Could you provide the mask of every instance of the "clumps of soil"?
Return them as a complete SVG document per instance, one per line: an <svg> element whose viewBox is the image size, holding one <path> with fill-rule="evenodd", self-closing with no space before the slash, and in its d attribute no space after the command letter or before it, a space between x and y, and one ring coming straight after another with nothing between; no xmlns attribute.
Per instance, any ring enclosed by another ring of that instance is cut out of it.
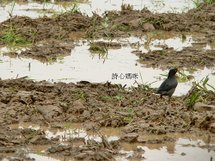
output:
<svg viewBox="0 0 215 161"><path fill-rule="evenodd" d="M28 43L33 43L32 49L22 52L21 55L34 58L46 60L55 60L58 54L68 55L70 49L64 46L54 43L50 45L40 46L36 45L41 41L45 41L51 39L62 41L74 40L84 38L94 38L126 37L131 36L131 34L141 35L146 32L159 31L195 32L205 34L207 41L212 42L214 41L215 30L214 23L215 16L213 12L215 9L215 3L210 5L203 4L199 8L190 10L186 13L177 14L173 13L153 13L146 9L140 10L142 11L133 10L131 6L123 6L121 11L117 12L113 11L107 12L102 16L95 14L91 17L82 14L77 12L68 12L51 18L45 17L34 19L26 17L13 17L0 24L0 39L5 38L5 32L12 28L13 34L20 37ZM214 66L214 50L208 51L197 50L192 48L186 48L179 52L172 49L165 49L162 51L151 51L146 54L139 54L140 58L140 61L149 66L167 68L173 64L180 67L201 67L205 66L209 67ZM97 42L91 44L90 49L92 52L107 53L106 48L120 48L120 44L114 43ZM6 40L0 42L0 45L6 45Z"/></svg>
<svg viewBox="0 0 215 161"><path fill-rule="evenodd" d="M56 154L60 155L73 157L78 160L89 160L100 161L105 160L103 161L110 160L114 160L113 156L117 154L117 151L116 151L119 147L119 143L113 142L108 142L106 138L103 135L102 137L102 142L100 143L93 140L89 140L81 146L67 145L55 145L51 147L46 151L51 154Z"/></svg>
<svg viewBox="0 0 215 161"><path fill-rule="evenodd" d="M215 16L213 12L215 8L215 3L210 5L202 4L199 8L190 10L186 13L177 14L173 13L157 13L155 14L146 9L140 11L134 10L130 7L123 7L121 12L107 12L103 19L94 27L97 29L90 29L88 33L89 37L104 37L104 36L108 37L113 36L113 37L120 36L124 35L129 36L129 34L135 31L140 31L145 32L158 30L169 31L176 31L180 32L184 31L189 32L197 32L204 33L210 35L214 35L214 30L215 30L213 21L214 21ZM108 27L104 26L104 22L108 24Z"/></svg>
<svg viewBox="0 0 215 161"><path fill-rule="evenodd" d="M62 56L66 56L70 55L72 47L73 49L74 47L73 42L65 42L54 40L47 40L49 41L41 42L37 43L33 45L30 49L25 50L20 53L14 52L6 53L3 55L8 55L13 57L17 56L18 57L23 57L36 59L43 62L52 62L58 60L56 59Z"/></svg>
<svg viewBox="0 0 215 161"><path fill-rule="evenodd" d="M22 136L22 133L20 129L11 129L9 126L1 124L0 129L0 158L2 161L5 157L6 158L10 160L23 160L25 157L27 151L22 149L22 147L24 148L26 144L30 143ZM10 156L13 155L13 157Z"/></svg>
<svg viewBox="0 0 215 161"><path fill-rule="evenodd" d="M7 153L14 152L15 150L15 148L17 145L24 144L24 140L21 138L19 138L19 135L21 135L20 131L13 130L6 126L1 126L0 131L0 153L5 152L3 153Z"/></svg>
<svg viewBox="0 0 215 161"><path fill-rule="evenodd" d="M21 132L23 138L24 136L25 142L26 143L27 143L35 145L45 145L51 143L51 140L47 139L45 135L45 132L41 130L36 130L29 128L25 128L27 129L22 129Z"/></svg>
<svg viewBox="0 0 215 161"><path fill-rule="evenodd" d="M97 41L99 42L94 42L90 43L90 47L89 50L93 53L102 53L100 54L104 53L107 53L107 50L110 49L119 49L123 46L119 43L115 42L111 42Z"/></svg>
<svg viewBox="0 0 215 161"><path fill-rule="evenodd" d="M33 19L26 17L15 17L11 18L4 22L0 24L1 31L8 28L13 27L17 30L17 32L29 41L34 42L51 38L58 39L67 39L72 36L70 34L73 32L79 32L81 31L85 33L85 37L93 38L104 37L110 37L129 36L133 32L139 32L141 33L150 31L161 30L165 31L192 32L198 32L203 33L209 36L215 34L215 30L214 25L215 15L213 12L215 9L215 3L210 5L202 4L199 8L190 10L186 13L177 14L173 13L157 13L155 14L146 9L140 11L131 9L133 7L122 7L122 10L118 12L113 11L107 12L102 17L95 14L91 17L82 14L77 12L71 13L70 12L62 14L52 18L45 17L41 18ZM3 33L0 33L1 38Z"/></svg>
<svg viewBox="0 0 215 161"><path fill-rule="evenodd" d="M62 157L66 156L78 160L92 160L97 161L110 160L114 160L114 156L118 154L118 150L120 146L118 141L108 141L105 136L101 135L101 142L97 142L93 140L88 140L85 142L83 141L82 143L77 140L73 140L67 141L67 143L63 145L58 139L47 139L46 135L44 130L40 129L36 130L29 128L24 129L12 128L6 125L7 126L1 126L0 133L0 159L6 158L10 160L14 159L15 160L34 160L29 158L28 154L33 151L29 147L33 146L37 147L45 145L49 147L45 151L46 154L57 155Z"/></svg>
<svg viewBox="0 0 215 161"><path fill-rule="evenodd" d="M90 43L90 47L94 48L92 47L97 46L109 49L119 49L123 46L119 43L115 42L109 42L100 41L96 42Z"/></svg>
<svg viewBox="0 0 215 161"><path fill-rule="evenodd" d="M0 99L1 105L0 111L2 115L0 121L8 124L15 123L22 121L32 122L36 121L42 123L48 124L60 121L69 122L95 122L100 126L123 127L129 124L133 129L128 129L132 132L142 131L147 133L162 134L176 132L184 132L200 128L200 121L210 117L208 125L212 124L215 120L215 110L203 112L191 110L185 105L185 101L180 97L175 97L169 103L165 98L161 99L149 89L144 89L140 87L131 89L130 91L124 89L120 86L107 83L105 84L92 84L84 81L77 84L69 83L57 83L53 84L46 82L35 82L23 79L18 79L14 80L8 80L0 81Z"/></svg>
<svg viewBox="0 0 215 161"><path fill-rule="evenodd" d="M140 51L134 51L135 54L139 56L139 61L147 66L161 68L170 68L174 63L174 66L178 67L191 69L192 68L196 69L195 68L212 67L214 66L215 58L215 50L204 50L196 49L192 47L187 47L180 51L177 51L172 48L163 48L162 50L158 50L150 51L147 53L143 53Z"/></svg>
<svg viewBox="0 0 215 161"><path fill-rule="evenodd" d="M90 20L92 19L87 16L85 16L80 13L65 13L53 18L44 17L42 18L32 19L28 17L20 17L16 16L7 20L4 22L0 24L0 27L3 32L6 29L11 27L15 28L17 33L18 33L29 41L34 43L35 42L52 38L53 39L59 39L57 40L68 38L70 34L71 33L75 31L83 31L87 29L90 25ZM0 34L0 39L4 34L2 31Z"/></svg>
<svg viewBox="0 0 215 161"><path fill-rule="evenodd" d="M24 152L17 156L17 149L31 145L50 145L46 152L52 155L56 155L74 157L74 159L91 160L114 160L114 156L119 155L120 143L125 142L135 142L147 144L161 144L165 142L169 142L174 144L175 140L171 137L165 136L162 134L175 133L180 133L211 134L215 133L215 110L206 111L208 110L201 111L193 109L189 109L186 105L182 97L173 97L169 103L166 98L161 99L153 93L153 89L140 87L127 90L121 86L108 83L102 84L93 84L86 81L82 81L76 84L72 83L50 83L45 81L35 82L21 78L10 80L0 80L0 111L1 115L0 122L3 125L0 129L0 157L6 157L9 152L20 158L25 158ZM96 131L101 127L107 126L114 127L122 127L122 134L119 141L108 142L106 138L98 132L102 142L97 142L92 140L76 139L67 140L67 145L59 144L59 137L48 139L44 130L24 129L12 129L7 127L11 124L21 122L25 122L43 124L59 128L59 122L71 123L80 122L90 125L88 128ZM209 96L203 94L202 97L214 102L214 93ZM153 134L161 136L157 139L143 137L144 135ZM137 150L133 157L138 158L141 153ZM89 127L94 125L98 127ZM80 140L82 143L80 147Z"/></svg>

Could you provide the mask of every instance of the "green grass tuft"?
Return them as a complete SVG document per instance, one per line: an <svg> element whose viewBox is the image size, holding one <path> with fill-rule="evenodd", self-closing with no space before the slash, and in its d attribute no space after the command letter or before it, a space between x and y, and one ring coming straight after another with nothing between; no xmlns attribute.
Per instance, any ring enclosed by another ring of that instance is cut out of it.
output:
<svg viewBox="0 0 215 161"><path fill-rule="evenodd" d="M6 44L12 46L18 46L25 45L31 43L31 42L27 40L28 39L24 37L17 33L14 27L10 27L9 29L6 29L2 31L0 38L1 41Z"/></svg>

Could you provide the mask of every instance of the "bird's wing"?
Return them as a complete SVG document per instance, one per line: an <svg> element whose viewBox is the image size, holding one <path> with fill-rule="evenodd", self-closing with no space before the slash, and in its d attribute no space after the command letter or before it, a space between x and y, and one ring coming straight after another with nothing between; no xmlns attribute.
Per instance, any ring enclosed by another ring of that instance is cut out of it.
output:
<svg viewBox="0 0 215 161"><path fill-rule="evenodd" d="M157 92L159 93L160 92L168 91L174 88L176 88L177 84L177 82L175 81L169 80L171 79L167 79L159 86L161 87L159 87Z"/></svg>
<svg viewBox="0 0 215 161"><path fill-rule="evenodd" d="M158 93L160 91L166 91L170 89L170 87L167 82L167 78L160 86L158 89Z"/></svg>

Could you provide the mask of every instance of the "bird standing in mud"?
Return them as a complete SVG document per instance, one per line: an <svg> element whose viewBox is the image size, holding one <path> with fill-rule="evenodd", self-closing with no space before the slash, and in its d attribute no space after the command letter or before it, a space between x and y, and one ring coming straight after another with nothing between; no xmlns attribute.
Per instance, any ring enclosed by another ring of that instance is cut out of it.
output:
<svg viewBox="0 0 215 161"><path fill-rule="evenodd" d="M169 101L174 92L178 84L176 77L176 75L175 75L177 72L177 68L173 68L169 70L168 77L160 86L157 91L157 94L160 94L161 99L163 95L168 96L169 96Z"/></svg>

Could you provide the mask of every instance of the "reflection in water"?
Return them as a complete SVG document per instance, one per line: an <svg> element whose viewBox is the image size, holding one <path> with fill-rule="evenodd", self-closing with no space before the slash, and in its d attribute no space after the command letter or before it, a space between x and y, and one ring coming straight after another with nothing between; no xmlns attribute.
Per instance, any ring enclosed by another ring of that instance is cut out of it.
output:
<svg viewBox="0 0 215 161"><path fill-rule="evenodd" d="M75 123L63 124L61 125L65 128L60 129L52 128L53 129L44 126L40 127L39 125L28 123L23 123L19 124L16 124L9 126L13 129L18 129L16 128L23 129L29 128L35 130L40 130L40 129L44 131L47 139L52 139L59 138L60 141L69 141L69 140L78 138L83 139L86 141L89 140L94 140L98 142L100 142L102 141L100 136L101 134L106 136L108 141L114 141L119 140L119 136L121 132L120 130L122 129L118 128L114 128L110 127L106 128L101 128L99 132L99 133L95 131L85 131L87 130L83 128L81 124Z"/></svg>
<svg viewBox="0 0 215 161"><path fill-rule="evenodd" d="M50 157L42 155L31 153L29 153L28 156L29 157L35 160L36 161L60 161L62 160L51 158L53 157Z"/></svg>
<svg viewBox="0 0 215 161"><path fill-rule="evenodd" d="M172 0L158 0L154 1L150 0L109 0L111 1L101 0L81 1L74 1L76 2L70 1L58 2L54 3L55 1L48 2L46 1L43 3L39 3L29 0L29 3L15 3L15 5L13 8L13 3L6 4L1 4L0 9L0 22L1 22L9 18L9 13L12 13L12 15L25 16L27 15L32 18L35 18L46 15L46 16L50 16L56 13L70 11L74 9L74 5L78 5L76 9L81 11L83 13L91 16L93 11L94 12L100 15L106 11L115 10L121 10L121 5L124 4L128 4L132 5L134 9L142 10L144 7L149 9L150 11L155 12L163 13L164 12L185 12L195 7L193 1L181 0L174 0L174 3L172 3Z"/></svg>
<svg viewBox="0 0 215 161"><path fill-rule="evenodd" d="M153 161L158 160L163 161L167 160L176 161L180 160L181 161L189 161L193 160L197 161L201 161L205 160L206 161L210 161L211 158L215 156L215 151L209 151L205 148L200 148L202 147L198 144L205 145L206 145L203 141L199 140L195 141L188 139L183 138L179 138L175 143L170 146L163 146L162 148L156 149L149 149L148 147L144 146L139 146L139 148L145 151L144 155L145 161ZM213 146L215 145L210 145Z"/></svg>
<svg viewBox="0 0 215 161"><path fill-rule="evenodd" d="M161 50L163 49L155 46L158 46L167 45L167 47L172 48L177 51L179 51L186 47L188 47L192 46L193 41L192 36L187 36L186 40L182 41L182 38L178 37L168 39L164 40L157 39L157 40L152 41L150 45L152 47L149 49L153 50L157 50L161 49Z"/></svg>
<svg viewBox="0 0 215 161"><path fill-rule="evenodd" d="M67 141L69 140L78 138L79 139L84 139L85 141L90 140L94 140L98 142L101 142L102 140L101 138L97 133L93 134L89 134L85 131L87 130L81 129L69 129L67 130L57 130L57 132L49 131L50 130L45 131L46 137L49 139L55 138L59 138L62 141ZM120 140L119 139L119 137L117 136L107 136L107 140L110 141Z"/></svg>
<svg viewBox="0 0 215 161"><path fill-rule="evenodd" d="M140 153L142 157L141 161L157 161L155 160L163 161L171 160L172 161L189 161L193 160L198 161L210 161L211 158L215 156L215 138L213 135L209 136L200 136L181 134L154 135L140 135L140 136L146 139L152 140L161 139L165 137L171 137L170 141L164 141L161 143L155 143L150 144L136 143L130 143L120 142L120 148L117 155L115 157L116 161L121 161L132 160L132 157L134 157L136 152ZM60 139L59 142L62 144L70 138L83 138L92 139L99 142L101 141L98 136L88 132L79 124L62 124L62 126L67 128L56 129L52 129L47 127L38 127L38 125L34 125L26 123L17 125L12 125L11 128L28 128L39 129L44 130L48 138L53 137L61 136L65 136L64 139ZM54 156L49 157L44 155L38 154L33 153L36 152L44 152L44 149L48 149L47 145L38 148L36 145L29 147L32 152L29 153L29 156L37 161L43 161L41 160L47 161L51 160L54 161L64 159ZM109 141L114 140L118 140L120 137L120 128L102 128L100 132L107 137ZM70 160L64 158L65 161ZM110 139L111 138L118 138L116 139ZM39 148L42 151L38 151Z"/></svg>

